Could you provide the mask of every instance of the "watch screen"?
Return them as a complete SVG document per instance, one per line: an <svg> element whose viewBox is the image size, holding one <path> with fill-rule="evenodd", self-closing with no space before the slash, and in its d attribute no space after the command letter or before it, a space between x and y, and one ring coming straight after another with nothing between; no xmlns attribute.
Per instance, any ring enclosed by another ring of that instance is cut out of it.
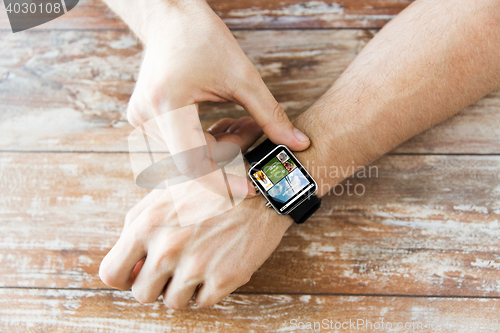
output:
<svg viewBox="0 0 500 333"><path fill-rule="evenodd" d="M269 154L263 159L251 168L249 174L253 181L260 187L261 191L280 214L287 214L294 208L313 193L316 192L316 184L305 168L299 163L286 146L278 146Z"/></svg>

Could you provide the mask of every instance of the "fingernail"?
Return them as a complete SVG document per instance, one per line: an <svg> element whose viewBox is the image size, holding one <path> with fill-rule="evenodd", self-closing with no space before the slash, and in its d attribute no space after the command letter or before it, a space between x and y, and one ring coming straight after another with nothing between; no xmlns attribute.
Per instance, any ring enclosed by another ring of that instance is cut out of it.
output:
<svg viewBox="0 0 500 333"><path fill-rule="evenodd" d="M294 136L300 141L304 142L309 141L309 138L302 132L296 128L294 128Z"/></svg>

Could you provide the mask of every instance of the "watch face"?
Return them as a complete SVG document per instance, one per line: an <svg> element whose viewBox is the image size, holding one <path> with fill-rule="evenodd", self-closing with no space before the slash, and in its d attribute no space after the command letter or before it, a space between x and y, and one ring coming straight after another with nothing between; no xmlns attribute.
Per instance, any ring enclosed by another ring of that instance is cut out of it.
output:
<svg viewBox="0 0 500 333"><path fill-rule="evenodd" d="M258 185L261 191L278 213L282 215L287 214L303 201L316 192L317 186L314 180L286 146L278 146L250 169L249 175L253 182Z"/></svg>

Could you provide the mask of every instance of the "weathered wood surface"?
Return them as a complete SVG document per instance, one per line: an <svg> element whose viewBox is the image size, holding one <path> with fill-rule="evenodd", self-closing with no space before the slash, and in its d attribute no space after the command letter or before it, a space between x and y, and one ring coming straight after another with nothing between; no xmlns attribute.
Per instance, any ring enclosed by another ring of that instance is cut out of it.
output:
<svg viewBox="0 0 500 333"><path fill-rule="evenodd" d="M229 1L212 0L208 2L230 28L340 28L380 28L413 1L406 0L387 1L375 0L350 0L338 1L333 0L319 1L288 0L282 1L270 1L266 0L252 1L251 6L247 0Z"/></svg>
<svg viewBox="0 0 500 333"><path fill-rule="evenodd" d="M136 302L130 292L75 290L29 290L16 289L0 289L0 329L13 333L22 333L33 330L37 332L74 332L78 331L121 332L272 332L284 331L317 332L443 332L497 332L494 320L498 320L499 299L424 298L404 297L377 297L298 295L250 295L232 294L217 306L201 309L195 306L179 311L167 310L161 302L143 305ZM325 318L328 326L332 325L334 329L311 330L306 328L307 322L318 322L324 324ZM387 329L389 322L393 329ZM300 322L303 329L297 327ZM351 327L349 321L355 323ZM404 328L397 329L398 325Z"/></svg>
<svg viewBox="0 0 500 333"><path fill-rule="evenodd" d="M16 34L1 32L0 69L0 150L31 151L127 151L127 137L132 129L126 121L126 106L134 85L141 59L141 47L129 32L117 31L84 32L80 31L54 31L48 32L32 31ZM235 31L236 37L259 71L275 96L291 116L297 115L314 101L330 86L374 34L369 30L326 30L295 31ZM492 93L455 117L407 142L394 152L401 153L448 153L499 154L500 147L500 91ZM237 117L245 114L244 110L231 103L212 103L201 105L202 124L206 127L222 117L227 116Z"/></svg>
<svg viewBox="0 0 500 333"><path fill-rule="evenodd" d="M376 163L378 175L372 169L372 178L350 178L350 194L358 183L365 187L365 195L347 195L347 182L342 196L333 194L324 198L323 206L307 224L291 227L277 250L242 290L256 292L293 293L330 293L351 294L500 296L500 245L498 241L500 212L500 156L418 156L386 156ZM98 277L99 263L121 233L124 215L146 192L137 188L133 182L127 154L115 153L2 153L0 160L1 187L0 208L0 287L104 288ZM340 195L340 186L335 192ZM356 190L361 193L361 185Z"/></svg>
<svg viewBox="0 0 500 333"><path fill-rule="evenodd" d="M380 28L413 1L407 0L397 0L393 1L377 0L310 1L292 0L281 1L275 0L261 0L257 1L239 0L210 0L210 5L231 29L315 28ZM68 13L50 22L34 28L38 30L57 29L81 29L85 30L104 29L127 29L126 25L100 0L80 0L79 4ZM0 29L8 30L10 27L6 11L2 0L0 0Z"/></svg>
<svg viewBox="0 0 500 333"><path fill-rule="evenodd" d="M62 332L85 331L114 332L268 332L295 330L289 320L296 318L303 322L330 319L340 322L359 319L390 322L419 322L429 325L470 322L476 326L458 329L450 326L426 327L421 332L496 332L500 329L479 328L478 320L499 319L500 278L500 144L500 90L492 93L446 122L414 138L373 164L378 167L378 177L349 179L351 184L365 186L364 196L334 195L325 198L321 210L306 224L290 228L277 250L254 275L249 283L210 309L192 308L176 312L166 309L160 301L144 306L135 301L130 292L111 291L98 279L98 264L120 234L125 212L148 192L134 186L125 142L131 130L125 119L126 104L133 89L142 53L141 47L123 23L100 0L82 0L74 10L60 18L30 31L12 34L5 11L0 9L0 146L0 177L0 332ZM345 28L379 28L411 2L407 0L281 1L231 1L213 0L209 3L232 29L239 43L258 69L274 95L292 118L312 103L334 82L376 31ZM245 111L232 104L202 104L201 116L204 127L225 116L241 117ZM329 30L296 28L344 28ZM292 29L244 31L248 29ZM393 331L415 332L414 328ZM349 329L336 331L374 331Z"/></svg>

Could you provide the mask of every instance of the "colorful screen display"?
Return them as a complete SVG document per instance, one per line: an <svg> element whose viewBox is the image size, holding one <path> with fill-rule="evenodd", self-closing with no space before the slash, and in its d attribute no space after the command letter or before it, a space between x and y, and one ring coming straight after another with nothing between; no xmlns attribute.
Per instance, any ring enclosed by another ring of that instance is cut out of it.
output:
<svg viewBox="0 0 500 333"><path fill-rule="evenodd" d="M283 215L293 208L300 202L300 198L307 197L311 190L316 191L316 186L310 175L307 172L293 157L286 148L280 146L269 155L250 170L251 177L264 189L265 196L270 199L274 207Z"/></svg>

